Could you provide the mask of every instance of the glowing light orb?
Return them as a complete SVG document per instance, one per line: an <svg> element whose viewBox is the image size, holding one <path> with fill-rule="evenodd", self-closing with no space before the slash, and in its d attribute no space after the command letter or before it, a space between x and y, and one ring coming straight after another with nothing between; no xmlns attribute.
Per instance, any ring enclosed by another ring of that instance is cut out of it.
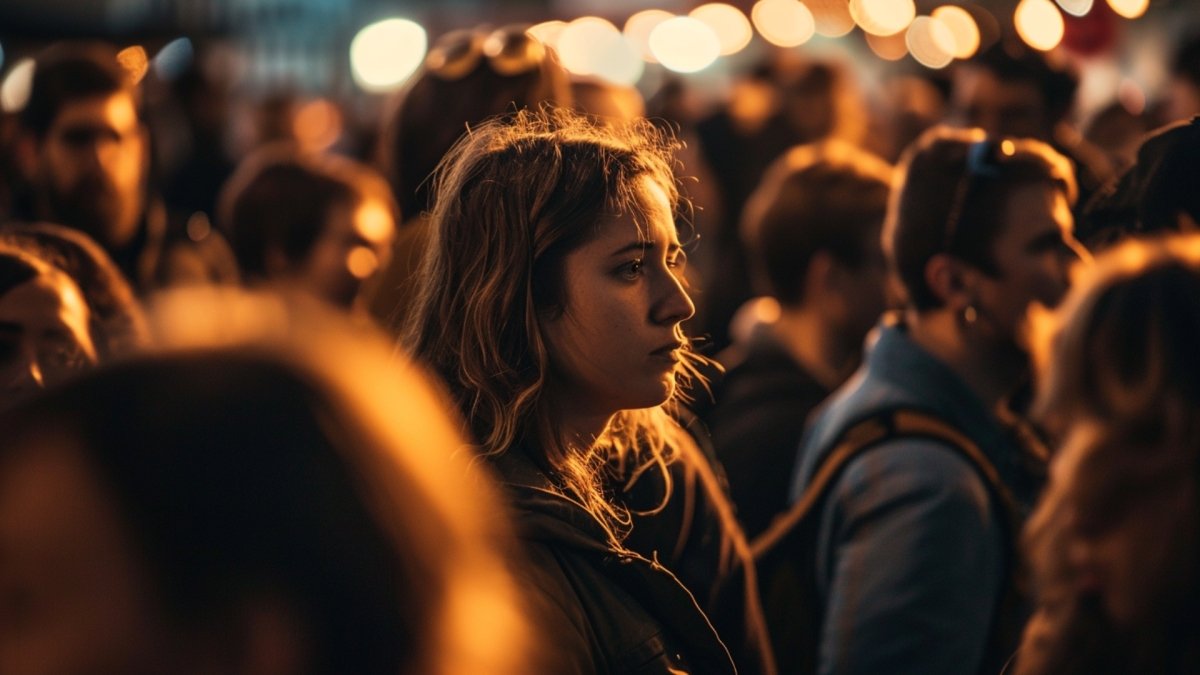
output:
<svg viewBox="0 0 1200 675"><path fill-rule="evenodd" d="M1030 46L1038 50L1047 51L1053 49L1062 41L1065 31L1065 23L1060 10L1049 0L1021 0L1014 13L1014 23L1019 36Z"/></svg>
<svg viewBox="0 0 1200 675"><path fill-rule="evenodd" d="M909 54L904 32L886 36L882 36L866 33L865 38L868 46L874 54L887 61L899 61Z"/></svg>
<svg viewBox="0 0 1200 675"><path fill-rule="evenodd" d="M592 76L617 84L630 85L636 82L642 74L644 66L642 60L634 48L611 22L597 17L583 17L568 24L558 36L558 50L563 66L576 75Z"/></svg>
<svg viewBox="0 0 1200 675"><path fill-rule="evenodd" d="M812 38L816 31L815 18L807 6L798 0L760 0L752 8L751 18L755 27L765 40L776 46L785 47L794 47L804 44Z"/></svg>
<svg viewBox="0 0 1200 675"><path fill-rule="evenodd" d="M952 62L956 45L953 34L948 26L940 20L927 16L920 16L913 21L906 34L906 43L910 53L921 64L932 69L944 68Z"/></svg>
<svg viewBox="0 0 1200 675"><path fill-rule="evenodd" d="M1094 5L1094 0L1056 0L1059 7L1065 12L1074 16L1079 17L1085 16L1090 12Z"/></svg>
<svg viewBox="0 0 1200 675"><path fill-rule="evenodd" d="M968 59L978 51L981 41L980 30L975 20L969 12L958 6L948 5L936 8L930 15L947 26L954 38L955 48L953 52L954 57L960 59Z"/></svg>
<svg viewBox="0 0 1200 675"><path fill-rule="evenodd" d="M141 81L149 69L149 61L147 53L143 47L139 45L133 45L119 51L116 58L121 67L130 74L136 84Z"/></svg>
<svg viewBox="0 0 1200 675"><path fill-rule="evenodd" d="M698 7L690 12L689 16L700 21L708 26L717 35L720 45L720 54L724 56L734 54L745 48L750 42L753 36L753 29L749 20L741 10L731 5L723 3L710 3Z"/></svg>
<svg viewBox="0 0 1200 675"><path fill-rule="evenodd" d="M526 30L526 33L546 45L557 49L557 41L563 29L568 25L565 21L553 20L540 23L533 26Z"/></svg>
<svg viewBox="0 0 1200 675"><path fill-rule="evenodd" d="M806 4L813 13L816 33L825 37L841 37L851 32L855 26L855 21L850 13L847 0L806 0Z"/></svg>
<svg viewBox="0 0 1200 675"><path fill-rule="evenodd" d="M180 75L190 66L194 56L194 49L190 39L183 37L169 42L158 51L151 61L151 65L159 79L170 82Z"/></svg>
<svg viewBox="0 0 1200 675"><path fill-rule="evenodd" d="M425 56L428 44L427 32L418 24L407 19L391 18L363 27L350 43L350 61L353 77L360 87L369 92L384 92L398 89L420 66Z"/></svg>
<svg viewBox="0 0 1200 675"><path fill-rule="evenodd" d="M623 33L626 39L639 53L644 61L657 63L657 59L652 54L649 47L649 38L652 31L661 23L676 16L663 10L650 9L635 13L625 23Z"/></svg>
<svg viewBox="0 0 1200 675"><path fill-rule="evenodd" d="M850 0L848 7L853 20L868 34L883 36L893 35L906 29L916 17L916 8L914 0Z"/></svg>
<svg viewBox="0 0 1200 675"><path fill-rule="evenodd" d="M31 91L32 81L35 69L35 61L29 57L18 61L11 70L0 86L0 106L5 112L16 113L23 109L28 101Z"/></svg>
<svg viewBox="0 0 1200 675"><path fill-rule="evenodd" d="M1149 4L1149 0L1108 0L1110 7L1119 15L1127 19L1134 19L1138 18L1144 14L1148 8Z"/></svg>
<svg viewBox="0 0 1200 675"><path fill-rule="evenodd" d="M663 66L675 72L686 73L696 72L709 66L720 56L721 46L719 38L708 25L694 18L688 17L675 17L658 25L650 34L650 50Z"/></svg>

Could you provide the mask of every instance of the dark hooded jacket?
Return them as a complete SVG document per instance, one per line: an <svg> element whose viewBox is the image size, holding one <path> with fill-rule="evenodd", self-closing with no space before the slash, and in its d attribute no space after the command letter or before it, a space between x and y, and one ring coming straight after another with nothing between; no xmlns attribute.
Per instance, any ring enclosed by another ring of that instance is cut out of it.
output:
<svg viewBox="0 0 1200 675"><path fill-rule="evenodd" d="M728 675L736 672L728 651L689 591L670 572L655 561L610 545L602 527L584 508L556 490L551 480L525 451L515 448L491 459L509 494L518 534L525 546L526 566L517 574L535 600L535 610L541 613L542 642L550 651L555 675L598 674L665 675L684 672L696 675Z"/></svg>

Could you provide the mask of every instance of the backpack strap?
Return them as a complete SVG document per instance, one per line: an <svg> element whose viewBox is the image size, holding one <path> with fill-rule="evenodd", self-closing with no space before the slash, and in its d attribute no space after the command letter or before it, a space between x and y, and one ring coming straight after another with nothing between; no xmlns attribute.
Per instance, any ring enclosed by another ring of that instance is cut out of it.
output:
<svg viewBox="0 0 1200 675"><path fill-rule="evenodd" d="M944 420L928 412L913 408L896 408L872 414L853 424L842 434L831 452L822 460L801 497L788 511L776 518L769 528L751 542L751 551L756 560L777 546L785 537L813 514L825 496L850 462L883 442L903 438L924 438L937 441L966 460L983 480L1003 510L1003 521L1011 538L1019 531L1021 512L1017 501L993 464L974 441Z"/></svg>
<svg viewBox="0 0 1200 675"><path fill-rule="evenodd" d="M984 658L988 661L997 653L1006 656L1024 621L1008 621L1021 606L1018 567L1015 561L1015 545L1022 514L1012 491L1002 480L995 466L976 443L952 425L932 413L914 408L894 408L873 413L851 425L838 438L832 450L822 459L800 499L787 511L779 516L765 532L750 543L762 592L772 595L763 599L768 618L776 622L771 627L776 660L782 673L814 673L820 610L815 604L816 580L812 565L796 560L811 544L817 525L814 515L841 474L853 460L888 441L900 439L929 439L966 460L988 488L993 504L1000 506L1008 581L993 611L996 621ZM989 670L991 663L986 662L979 672L995 672L1000 668Z"/></svg>

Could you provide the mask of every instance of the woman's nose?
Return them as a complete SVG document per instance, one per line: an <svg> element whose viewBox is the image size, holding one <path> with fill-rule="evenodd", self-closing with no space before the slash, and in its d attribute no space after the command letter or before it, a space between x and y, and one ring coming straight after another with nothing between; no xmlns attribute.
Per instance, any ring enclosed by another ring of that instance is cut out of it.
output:
<svg viewBox="0 0 1200 675"><path fill-rule="evenodd" d="M656 306L655 318L660 323L679 323L692 317L695 313L695 306L686 290L680 277L672 271L668 271L663 286L663 294Z"/></svg>

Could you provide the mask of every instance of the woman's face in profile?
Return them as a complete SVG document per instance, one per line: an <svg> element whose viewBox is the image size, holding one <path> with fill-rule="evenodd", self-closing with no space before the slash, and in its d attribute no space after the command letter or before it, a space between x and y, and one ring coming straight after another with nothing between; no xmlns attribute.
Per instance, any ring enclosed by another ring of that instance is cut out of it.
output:
<svg viewBox="0 0 1200 675"><path fill-rule="evenodd" d="M653 407L666 401L673 393L684 340L680 324L694 314L694 306L683 286L685 255L681 248L668 199L662 188L649 177L641 181L644 226L640 229L630 214L602 221L597 236L566 256L563 267L565 308L561 315L542 324L555 374L562 388L559 398L570 413L605 417L621 410Z"/></svg>
<svg viewBox="0 0 1200 675"><path fill-rule="evenodd" d="M97 358L89 327L89 310L76 284L64 274L56 270L48 270L0 296L0 409L6 408L34 391L54 385L95 364Z"/></svg>
<svg viewBox="0 0 1200 675"><path fill-rule="evenodd" d="M0 462L0 673L27 675L172 672L172 665L162 658L167 644L163 620L150 593L147 573L112 499L70 441L52 437L9 451Z"/></svg>

